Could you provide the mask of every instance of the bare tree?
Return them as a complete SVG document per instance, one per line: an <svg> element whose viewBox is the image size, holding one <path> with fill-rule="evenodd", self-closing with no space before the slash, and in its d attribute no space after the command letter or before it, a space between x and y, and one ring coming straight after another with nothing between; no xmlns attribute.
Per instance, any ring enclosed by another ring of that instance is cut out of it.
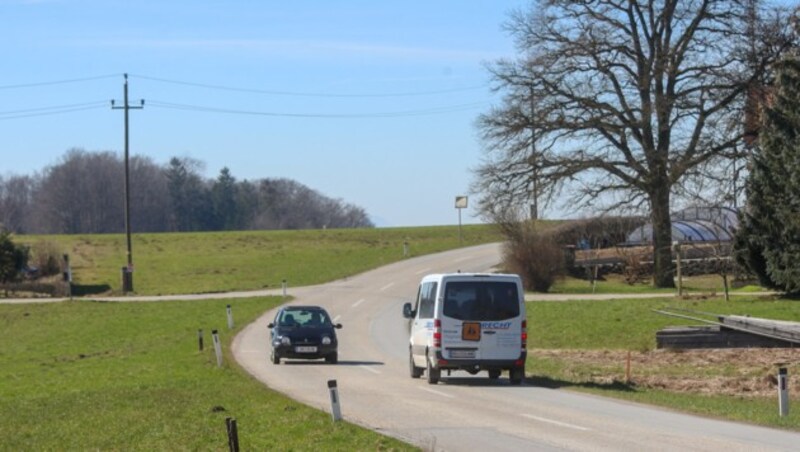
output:
<svg viewBox="0 0 800 452"><path fill-rule="evenodd" d="M30 213L33 193L35 186L35 179L29 176L10 176L5 178L0 175L0 226L10 231L17 233L29 233L31 228Z"/></svg>
<svg viewBox="0 0 800 452"><path fill-rule="evenodd" d="M81 149L72 149L66 153L60 162L45 169L40 187L36 195L35 204L46 232L55 233L104 233L121 231L124 225L122 202L123 184L123 169L120 159L112 152L87 152Z"/></svg>
<svg viewBox="0 0 800 452"><path fill-rule="evenodd" d="M480 117L477 123L488 148L486 161L476 171L476 189L486 194L482 206L488 209L530 201L532 173L544 197L556 195L568 183L572 205L601 207L608 210L630 207L648 208L653 226L655 286L674 287L671 270L671 238L670 205L674 190L691 179L703 179L707 169L719 168L720 161L742 156L742 111L748 88L759 82L777 55L789 45L788 14L780 12L758 21L758 43L747 32L748 19L752 24L755 0L538 0L528 12L515 12L506 26L522 56L515 60L499 60L489 67L498 91L507 93L502 104ZM759 18L768 16L765 11L759 11Z"/></svg>
<svg viewBox="0 0 800 452"><path fill-rule="evenodd" d="M151 158L142 156L132 156L130 160L131 178L131 227L134 232L161 232L170 230L169 201L169 196L166 173L162 167L154 162Z"/></svg>

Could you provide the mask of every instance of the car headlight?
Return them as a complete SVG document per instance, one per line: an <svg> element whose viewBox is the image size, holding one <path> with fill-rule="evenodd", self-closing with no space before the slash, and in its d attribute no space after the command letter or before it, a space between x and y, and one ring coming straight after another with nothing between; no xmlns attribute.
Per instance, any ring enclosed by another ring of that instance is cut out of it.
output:
<svg viewBox="0 0 800 452"><path fill-rule="evenodd" d="M291 345L291 339L287 336L282 336L280 339L280 343L283 345Z"/></svg>
<svg viewBox="0 0 800 452"><path fill-rule="evenodd" d="M330 337L326 336L323 336L322 339L322 344L325 345L330 345L332 341Z"/></svg>

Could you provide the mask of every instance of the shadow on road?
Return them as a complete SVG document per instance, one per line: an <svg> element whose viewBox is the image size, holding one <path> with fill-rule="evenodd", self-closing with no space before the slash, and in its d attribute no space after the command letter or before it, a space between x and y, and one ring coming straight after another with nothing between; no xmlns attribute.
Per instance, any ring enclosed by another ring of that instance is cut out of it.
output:
<svg viewBox="0 0 800 452"><path fill-rule="evenodd" d="M633 392L636 390L634 383L627 383L620 381L615 381L607 383L585 382L573 382L555 379L544 376L532 376L525 379L526 383L530 385L554 389L574 387L627 392Z"/></svg>
<svg viewBox="0 0 800 452"><path fill-rule="evenodd" d="M329 364L322 360L308 361L310 360L288 360L283 363L289 365L327 365L350 366L381 366L385 364L383 362L369 361L352 361L340 360L335 364Z"/></svg>

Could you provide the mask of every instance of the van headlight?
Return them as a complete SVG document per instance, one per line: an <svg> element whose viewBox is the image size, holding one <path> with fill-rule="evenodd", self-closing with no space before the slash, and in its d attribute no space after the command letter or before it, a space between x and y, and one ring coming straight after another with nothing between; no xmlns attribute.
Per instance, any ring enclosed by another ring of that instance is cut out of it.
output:
<svg viewBox="0 0 800 452"><path fill-rule="evenodd" d="M291 339L287 336L282 336L280 339L280 343L283 345L291 345Z"/></svg>
<svg viewBox="0 0 800 452"><path fill-rule="evenodd" d="M323 336L321 341L323 345L330 345L332 341L330 337L327 336Z"/></svg>

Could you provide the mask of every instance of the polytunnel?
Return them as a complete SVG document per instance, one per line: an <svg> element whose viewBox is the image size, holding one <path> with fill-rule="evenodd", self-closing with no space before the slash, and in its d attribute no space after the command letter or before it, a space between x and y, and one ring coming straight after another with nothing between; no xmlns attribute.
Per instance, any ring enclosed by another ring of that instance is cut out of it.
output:
<svg viewBox="0 0 800 452"><path fill-rule="evenodd" d="M704 207L694 206L675 213L671 216L672 226L672 240L682 242L728 242L733 239L738 223L738 217L735 210L727 207ZM652 223L646 223L628 235L625 245L643 245L652 243L652 234L653 230Z"/></svg>

